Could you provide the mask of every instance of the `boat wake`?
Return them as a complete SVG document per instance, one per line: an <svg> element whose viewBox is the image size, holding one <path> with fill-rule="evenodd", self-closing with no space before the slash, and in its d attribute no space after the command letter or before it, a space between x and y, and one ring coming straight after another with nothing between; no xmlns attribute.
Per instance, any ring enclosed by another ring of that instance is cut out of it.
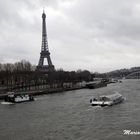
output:
<svg viewBox="0 0 140 140"><path fill-rule="evenodd" d="M6 105L15 104L10 102L3 102L5 101L1 102L1 104Z"/></svg>
<svg viewBox="0 0 140 140"><path fill-rule="evenodd" d="M103 108L100 106L89 106L91 107L86 110L88 111L95 110L99 110Z"/></svg>

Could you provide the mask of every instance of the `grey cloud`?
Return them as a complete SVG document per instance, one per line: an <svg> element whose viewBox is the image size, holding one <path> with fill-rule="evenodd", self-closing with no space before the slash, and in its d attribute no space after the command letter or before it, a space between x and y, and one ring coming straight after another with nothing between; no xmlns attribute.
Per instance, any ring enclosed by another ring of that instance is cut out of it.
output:
<svg viewBox="0 0 140 140"><path fill-rule="evenodd" d="M62 67L68 70L75 70L83 67L92 71L107 71L119 68L127 67L135 65L140 65L138 59L140 59L139 55L140 51L139 45L140 45L139 39L140 35L140 17L139 19L140 9L139 11L140 4L139 0L96 0L50 0L15 0L11 2L10 0L6 0L4 1L0 1L0 32L1 30L0 39L0 59L2 62L6 62L9 60L13 61L18 61L17 58L22 59L26 58L31 60L32 63L37 64L38 62L41 45L41 16L42 8L44 7L47 14L47 25L49 44L49 48L51 52L52 61L56 66L57 68Z"/></svg>
<svg viewBox="0 0 140 140"><path fill-rule="evenodd" d="M85 30L88 28L92 29L91 30L95 28L99 28L101 34L109 36L109 37L113 35L117 36L124 35L137 34L139 30L137 30L140 21L137 16L135 19L134 15L135 15L137 11L134 11L135 6L138 4L140 4L140 2L136 0L133 1L129 0L120 0L116 1L112 0L97 0L99 1L93 0L88 0L88 2L83 0L79 0L75 6L72 10L70 9L67 11L69 15L72 18L80 24L84 24L85 28Z"/></svg>

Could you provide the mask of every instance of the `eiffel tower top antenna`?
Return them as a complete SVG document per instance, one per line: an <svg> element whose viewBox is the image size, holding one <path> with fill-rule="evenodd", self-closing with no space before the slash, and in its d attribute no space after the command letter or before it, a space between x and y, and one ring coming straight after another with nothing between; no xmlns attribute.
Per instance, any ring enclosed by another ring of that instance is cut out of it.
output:
<svg viewBox="0 0 140 140"><path fill-rule="evenodd" d="M43 13L45 13L45 7L43 7Z"/></svg>

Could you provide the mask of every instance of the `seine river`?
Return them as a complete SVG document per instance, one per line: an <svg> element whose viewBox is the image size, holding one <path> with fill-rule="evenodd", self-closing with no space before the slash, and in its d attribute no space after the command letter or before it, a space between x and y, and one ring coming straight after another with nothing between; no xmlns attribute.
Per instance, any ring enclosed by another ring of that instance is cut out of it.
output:
<svg viewBox="0 0 140 140"><path fill-rule="evenodd" d="M124 80L123 83L110 84L106 87L92 90L86 89L65 92L61 93L38 96L36 101L17 104L11 105L0 105L0 140L140 140L140 135L136 135L132 134L128 135L124 135L124 130L139 131L140 133L140 80ZM110 107L100 108L102 107L91 107L89 103L90 98L97 95L105 95L113 93L115 91L117 91L127 98L124 103L120 104Z"/></svg>

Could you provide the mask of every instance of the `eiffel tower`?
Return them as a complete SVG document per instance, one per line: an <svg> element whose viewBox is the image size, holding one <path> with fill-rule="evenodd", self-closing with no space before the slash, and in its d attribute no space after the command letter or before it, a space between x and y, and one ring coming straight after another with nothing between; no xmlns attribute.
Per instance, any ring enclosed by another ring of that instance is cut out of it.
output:
<svg viewBox="0 0 140 140"><path fill-rule="evenodd" d="M52 63L50 56L50 54L48 46L47 34L46 27L46 15L43 9L42 20L42 43L40 57L39 62L37 68L38 71L45 72L50 72L55 71L55 68L53 64ZM44 65L44 61L45 57L47 59L48 65Z"/></svg>

